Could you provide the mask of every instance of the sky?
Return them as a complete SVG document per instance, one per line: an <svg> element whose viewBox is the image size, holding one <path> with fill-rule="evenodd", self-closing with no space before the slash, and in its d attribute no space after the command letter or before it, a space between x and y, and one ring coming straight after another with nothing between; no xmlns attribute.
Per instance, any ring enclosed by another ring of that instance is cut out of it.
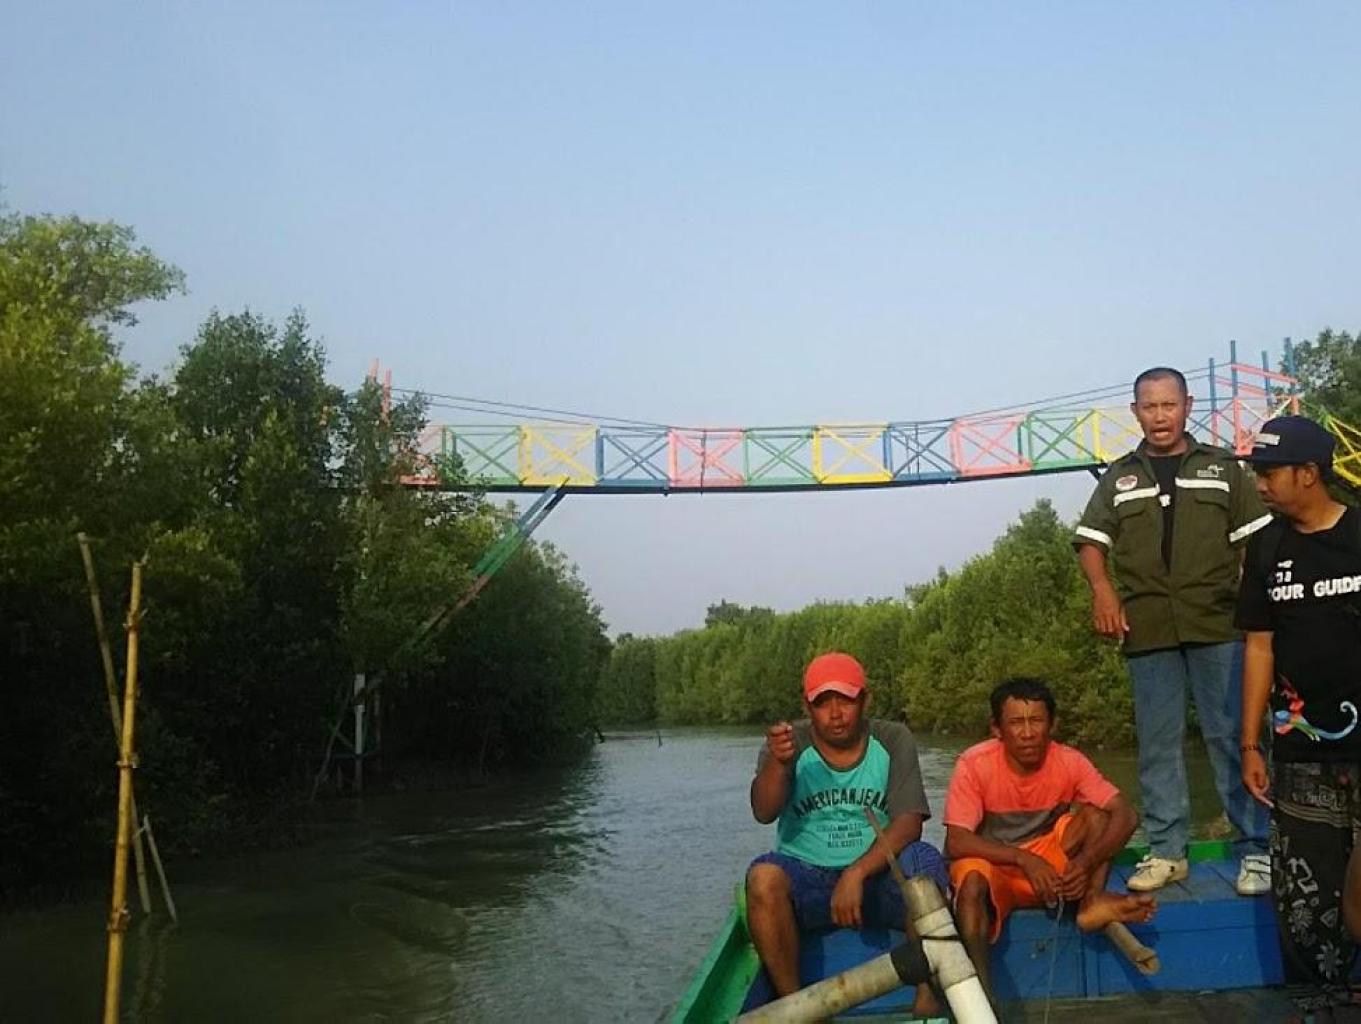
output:
<svg viewBox="0 0 1361 1024"><path fill-rule="evenodd" d="M0 198L13 210L119 221L187 275L189 294L140 309L141 325L124 335L124 355L147 372L165 372L209 311L306 312L337 384L355 388L377 358L398 386L660 422L730 426L939 418L1122 382L1150 364L1202 367L1237 338L1250 362L1290 337L1361 326L1356 240L1361 222L1361 6L1351 3L742 3L242 3L228 5L41 3L12 10L0 43ZM792 610L811 602L892 596L979 553L1040 497L1075 517L1093 482L1078 475L842 494L569 497L539 531L576 561L612 632L661 633L696 625L719 599Z"/></svg>

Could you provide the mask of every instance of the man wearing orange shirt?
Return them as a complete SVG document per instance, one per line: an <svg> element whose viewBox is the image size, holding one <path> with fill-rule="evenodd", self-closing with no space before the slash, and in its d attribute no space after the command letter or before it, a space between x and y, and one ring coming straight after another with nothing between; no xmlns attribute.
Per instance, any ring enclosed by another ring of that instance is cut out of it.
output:
<svg viewBox="0 0 1361 1024"><path fill-rule="evenodd" d="M1134 809L1081 752L1049 738L1056 721L1054 697L1045 682L1013 677L995 688L991 695L992 738L969 748L959 758L947 791L944 821L958 928L985 986L990 988L989 945L997 939L1007 915L1016 908L1077 904L1077 925L1084 931L1098 931L1113 922L1149 921L1157 906L1149 895L1122 895L1105 890L1111 858L1123 848L1138 822Z"/></svg>

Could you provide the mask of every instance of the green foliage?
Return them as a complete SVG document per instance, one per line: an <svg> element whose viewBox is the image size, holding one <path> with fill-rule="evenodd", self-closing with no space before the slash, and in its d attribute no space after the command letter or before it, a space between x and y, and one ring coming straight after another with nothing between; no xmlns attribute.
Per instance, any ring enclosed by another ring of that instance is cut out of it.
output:
<svg viewBox="0 0 1361 1024"><path fill-rule="evenodd" d="M415 470L413 454L424 422L424 403L417 397L385 409L382 389L373 380L343 402L339 425L340 483L345 495L342 517L346 536L339 565L342 582L340 631L343 645L356 671L380 670L396 680L407 670L434 663L432 647L416 643L417 626L471 583L468 562L475 557L461 521L473 511L465 503L440 493L422 493L400 486L401 478Z"/></svg>
<svg viewBox="0 0 1361 1024"><path fill-rule="evenodd" d="M1325 328L1314 340L1301 343L1294 347L1293 367L1300 383L1304 414L1318 417L1324 410L1353 428L1361 424L1361 332L1354 334ZM1340 477L1335 477L1328 485L1331 494L1338 500L1352 506L1361 505L1361 488ZM1281 371L1289 373L1292 367L1283 363ZM1338 457L1344 454L1339 446Z"/></svg>
<svg viewBox="0 0 1361 1024"><path fill-rule="evenodd" d="M0 218L0 654L6 661L8 743L0 745L0 895L25 885L105 868L114 807L114 743L75 532L92 534L106 616L120 667L128 564L147 557L139 714L139 797L169 854L249 834L272 809L289 807L315 772L339 696L356 670L383 677L385 766L405 756L488 770L562 756L578 748L595 720L595 687L608 648L599 614L573 568L552 548L528 544L454 626L417 644L423 625L468 589L472 566L500 529L500 515L479 498L422 493L403 487L425 417L419 399L387 406L376 384L347 396L325 380L326 355L300 312L278 325L250 312L210 315L168 378L141 380L120 360L112 328L134 322L129 305L182 288L181 274L139 247L128 229L65 218Z"/></svg>
<svg viewBox="0 0 1361 1024"><path fill-rule="evenodd" d="M110 325L135 323L131 304L164 296L182 287L182 274L142 248L134 248L134 233L117 225L87 223L73 218L0 216L0 439L0 523L36 518L59 521L79 514L89 493L104 484L131 370L119 360Z"/></svg>
<svg viewBox="0 0 1361 1024"><path fill-rule="evenodd" d="M609 722L645 721L649 710L663 722L759 723L799 714L799 686L804 665L816 654L835 648L850 652L865 664L878 714L904 716L919 730L977 735L987 731L988 693L1003 677L1016 674L1040 675L1054 683L1067 737L1084 743L1121 745L1132 740L1130 697L1117 651L1097 638L1090 627L1087 590L1070 546L1070 531L1043 500L1011 526L990 552L973 559L954 575L941 572L934 581L907 589L907 600L817 605L784 615L722 603L711 607L705 628L660 639L621 638L601 679L602 716Z"/></svg>
<svg viewBox="0 0 1361 1024"><path fill-rule="evenodd" d="M714 605L710 605L707 610L704 624L706 628L722 624L731 624L740 622L751 617L767 617L773 614L772 609L754 606L749 608L729 602L725 599Z"/></svg>
<svg viewBox="0 0 1361 1024"><path fill-rule="evenodd" d="M957 573L943 578L919 595L915 609L900 639L899 696L909 721L922 729L981 734L987 729L987 693L1008 675L1033 675L1049 680L1055 691L1067 738L1086 743L1121 745L1132 740L1132 717L1129 690L1116 648L1100 640L1090 628L1089 596L1071 548L1071 532L1043 499L1009 528L988 554L973 559Z"/></svg>
<svg viewBox="0 0 1361 1024"><path fill-rule="evenodd" d="M574 570L551 545L528 545L505 566L492 585L436 640L440 669L414 674L390 699L389 721L392 732L401 737L393 754L459 761L482 770L559 758L577 752L595 724L595 688L609 650L598 611Z"/></svg>
<svg viewBox="0 0 1361 1024"><path fill-rule="evenodd" d="M614 646L601 674L598 693L598 720L605 725L628 725L654 722L656 718L655 691L655 664L659 641L651 638L635 638L627 634L620 637Z"/></svg>
<svg viewBox="0 0 1361 1024"><path fill-rule="evenodd" d="M1312 404L1322 407L1352 425L1361 424L1361 334L1354 335L1347 332L1323 329L1314 340L1300 343L1294 347L1294 368L1305 398Z"/></svg>

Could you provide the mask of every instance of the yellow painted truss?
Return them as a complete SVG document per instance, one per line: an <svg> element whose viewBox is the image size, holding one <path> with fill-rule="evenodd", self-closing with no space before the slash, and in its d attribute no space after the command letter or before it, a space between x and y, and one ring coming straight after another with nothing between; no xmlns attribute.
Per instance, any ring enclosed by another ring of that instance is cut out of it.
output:
<svg viewBox="0 0 1361 1024"><path fill-rule="evenodd" d="M1090 415L1091 437L1091 451L1099 461L1108 464L1121 457L1137 446L1143 436L1137 422L1127 408L1105 408L1092 410Z"/></svg>
<svg viewBox="0 0 1361 1024"><path fill-rule="evenodd" d="M883 460L883 440L888 424L848 424L815 427L811 443L813 477L821 484L879 483L891 480L893 474Z"/></svg>
<svg viewBox="0 0 1361 1024"><path fill-rule="evenodd" d="M522 484L551 486L563 483L581 486L593 486L596 482L596 475L590 467L595 461L594 451L597 429L594 425L582 426L572 424L543 423L521 425L520 430L518 460L519 475Z"/></svg>
<svg viewBox="0 0 1361 1024"><path fill-rule="evenodd" d="M1354 427L1339 420L1328 413L1324 419L1325 424L1338 440L1337 450L1334 455L1333 468L1338 475L1354 486L1361 486L1361 431Z"/></svg>

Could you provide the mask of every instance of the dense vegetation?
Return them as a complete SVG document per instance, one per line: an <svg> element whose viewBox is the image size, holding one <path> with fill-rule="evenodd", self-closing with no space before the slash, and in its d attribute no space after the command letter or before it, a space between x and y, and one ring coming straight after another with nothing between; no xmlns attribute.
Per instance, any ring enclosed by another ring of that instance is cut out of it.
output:
<svg viewBox="0 0 1361 1024"><path fill-rule="evenodd" d="M633 721L757 723L797 715L801 669L814 654L833 648L850 651L866 665L878 714L902 715L920 731L976 733L985 723L987 693L998 678L1010 673L1036 674L1054 681L1068 736L1112 745L1128 741L1131 706L1117 652L1094 635L1088 625L1087 593L1070 546L1071 532L1044 500L1020 518L992 548L954 573L908 589L904 599L854 604L819 604L788 614L726 604L713 607L704 628L665 638L621 637L602 676L599 698L606 721Z"/></svg>
<svg viewBox="0 0 1361 1024"><path fill-rule="evenodd" d="M601 679L601 719L617 723L765 722L798 714L798 684L804 664L816 653L835 648L853 652L867 666L878 714L904 715L916 729L976 735L986 727L986 695L994 683L1008 674L1040 675L1054 683L1066 738L1087 744L1117 746L1132 743L1132 709L1127 680L1116 649L1095 636L1090 627L1088 591L1070 546L1071 530L1044 500L1020 517L992 547L952 574L942 570L933 582L907 588L903 599L854 604L821 604L786 614L723 603L712 607L704 627L663 638L620 637ZM1327 330L1295 349L1295 368L1313 413L1324 408L1352 424L1361 424L1361 336Z"/></svg>
<svg viewBox="0 0 1361 1024"><path fill-rule="evenodd" d="M106 867L116 786L113 738L76 534L91 535L119 668L130 563L146 556L138 791L164 848L189 849L230 836L235 843L307 794L341 697L356 671L383 674L384 765L416 760L483 772L570 754L590 734L596 681L609 648L598 613L573 569L548 545L523 548L481 598L430 644L408 642L434 609L455 599L470 581L470 567L500 530L503 513L477 498L415 492L397 485L424 419L419 400L386 410L376 385L348 395L327 382L324 351L299 312L278 325L250 312L211 315L163 377L143 377L121 358L116 331L132 323L135 304L165 297L185 287L181 273L138 244L128 228L76 219L0 215L0 636L5 702L0 761L0 894Z"/></svg>

